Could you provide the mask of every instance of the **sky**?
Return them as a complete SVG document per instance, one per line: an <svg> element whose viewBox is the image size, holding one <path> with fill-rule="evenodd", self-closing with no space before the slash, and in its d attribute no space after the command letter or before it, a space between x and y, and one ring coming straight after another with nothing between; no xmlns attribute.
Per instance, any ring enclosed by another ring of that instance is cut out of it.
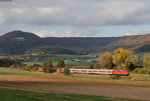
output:
<svg viewBox="0 0 150 101"><path fill-rule="evenodd" d="M0 36L8 32L15 30L20 30L28 32L32 32L36 34L41 37L114 37L132 35L145 34L150 33L150 0L0 0Z"/></svg>

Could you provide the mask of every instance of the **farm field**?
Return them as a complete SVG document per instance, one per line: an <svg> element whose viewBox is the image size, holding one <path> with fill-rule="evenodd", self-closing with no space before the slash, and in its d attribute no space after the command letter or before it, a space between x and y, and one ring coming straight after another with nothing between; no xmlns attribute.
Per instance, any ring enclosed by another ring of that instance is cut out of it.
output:
<svg viewBox="0 0 150 101"><path fill-rule="evenodd" d="M136 100L132 100L122 99L114 98L99 96L82 95L77 94L73 94L59 93L50 93L36 92L30 91L20 90L8 89L0 88L0 96L1 94L0 99L3 101L117 101L115 100L120 101L138 101Z"/></svg>
<svg viewBox="0 0 150 101"><path fill-rule="evenodd" d="M27 75L47 75L45 73L39 72L30 72L26 71L16 70L5 68L0 68L0 74L14 74Z"/></svg>
<svg viewBox="0 0 150 101"><path fill-rule="evenodd" d="M53 60L54 63L60 59L69 60L74 59L78 59L84 62L90 60L95 60L96 59L96 55L75 55L61 54L50 54L41 56L37 55L33 56L35 55L31 55L35 58L40 58L38 57L42 58L42 61L38 61L36 62L35 63L39 63L39 64L43 61L51 59L49 60ZM34 62L24 62L27 63L34 63ZM28 56L23 57L25 58Z"/></svg>
<svg viewBox="0 0 150 101"><path fill-rule="evenodd" d="M150 82L148 81L135 81L111 80L106 80L95 78L96 77L90 78L85 78L89 76L90 75L84 75L86 76L81 75L65 76L62 74L55 73L49 74L44 74L34 75L34 73L30 74L26 73L28 74L9 74L9 72L8 72L4 74L0 69L0 88L7 88L20 89L36 91L45 92L49 92L53 93L55 92L64 93L81 94L90 95L103 96L117 98L133 99L138 100L150 100L149 93L150 95ZM92 100L90 101L94 101L96 100ZM13 70L10 72L11 73ZM70 95L65 95L68 96Z"/></svg>
<svg viewBox="0 0 150 101"><path fill-rule="evenodd" d="M82 61L80 62L66 62L64 63L68 66L78 65L85 66L89 66L93 64L94 63L89 62L85 62L88 61L95 60L96 59L96 55L74 55L60 54L49 54L49 55L42 58L42 59L46 60L50 60L48 59L53 60L53 65L55 66L56 65L58 60L60 59L69 60L74 59L78 59ZM35 62L24 62L24 64L30 65L30 66L34 64L38 64L42 65L43 61L37 61Z"/></svg>
<svg viewBox="0 0 150 101"><path fill-rule="evenodd" d="M81 66L89 66L95 63L87 62L65 62L65 65L68 66L76 66L80 65ZM35 65L33 64L37 64L42 65L43 63L43 61L38 61L40 62L24 62L24 64L26 64L30 66ZM57 63L57 61L54 61L53 64L55 67Z"/></svg>

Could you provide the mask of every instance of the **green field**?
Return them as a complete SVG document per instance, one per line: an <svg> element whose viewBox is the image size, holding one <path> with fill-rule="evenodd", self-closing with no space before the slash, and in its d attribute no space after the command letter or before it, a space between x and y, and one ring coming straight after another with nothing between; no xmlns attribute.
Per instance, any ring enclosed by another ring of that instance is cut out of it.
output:
<svg viewBox="0 0 150 101"><path fill-rule="evenodd" d="M129 74L132 76L150 76L150 74Z"/></svg>
<svg viewBox="0 0 150 101"><path fill-rule="evenodd" d="M94 55L90 54L92 55L75 55L61 54L47 54L45 55L46 54L42 55L34 54L36 55L33 54L29 56L24 55L19 57L27 58L32 57L32 59L35 58L39 58L43 60L47 60L50 59L56 61L60 59L68 60L69 59L75 59L86 60L90 60L88 59L92 60L90 59L96 59L96 55L92 54Z"/></svg>
<svg viewBox="0 0 150 101"><path fill-rule="evenodd" d="M95 63L85 62L65 62L65 65L68 66L79 66L77 65L84 66L89 66L94 64ZM24 62L24 64L26 64L30 66L35 65L33 64L37 64L42 65L43 63L43 61L38 61L40 62ZM58 61L53 61L53 65L56 66L57 62Z"/></svg>
<svg viewBox="0 0 150 101"><path fill-rule="evenodd" d="M49 59L53 61L53 65L55 66L56 65L58 60L60 59L69 60L74 59L78 59L82 61L83 62L65 62L65 64L70 66L71 65L80 65L84 66L87 65L85 66L89 65L88 66L94 63L88 62L86 61L96 60L96 55L74 55L60 54L50 54L45 56L40 56L42 60L43 59L42 61L30 62L31 61L27 62L24 62L24 64L32 65L35 64L40 64L40 66L43 62L43 60L49 60ZM38 56L34 56L34 58L38 58ZM26 58L25 56L24 58Z"/></svg>
<svg viewBox="0 0 150 101"><path fill-rule="evenodd" d="M14 90L10 89L0 88L0 101L141 101L139 100L132 100L124 99L112 98L100 96L96 96L84 95L74 94L58 93L49 93L35 92L31 91L19 90Z"/></svg>
<svg viewBox="0 0 150 101"><path fill-rule="evenodd" d="M26 71L16 70L5 68L0 68L0 74L15 74L28 75L45 75L47 73L35 72L30 72Z"/></svg>

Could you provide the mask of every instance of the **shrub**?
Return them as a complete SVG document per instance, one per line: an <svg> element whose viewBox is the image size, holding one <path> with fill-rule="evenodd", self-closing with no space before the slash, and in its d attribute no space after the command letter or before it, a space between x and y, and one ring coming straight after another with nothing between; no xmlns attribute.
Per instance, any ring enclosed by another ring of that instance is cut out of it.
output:
<svg viewBox="0 0 150 101"><path fill-rule="evenodd" d="M43 68L43 72L49 73L50 72L50 68L53 68L53 65L51 60L48 60L44 62L42 66Z"/></svg>
<svg viewBox="0 0 150 101"><path fill-rule="evenodd" d="M64 70L64 74L67 76L68 75L70 75L70 71L68 67L67 66Z"/></svg>
<svg viewBox="0 0 150 101"><path fill-rule="evenodd" d="M56 66L60 68L61 68L65 67L65 63L63 59L62 59L58 60L58 61Z"/></svg>
<svg viewBox="0 0 150 101"><path fill-rule="evenodd" d="M32 67L30 66L26 66L24 67L25 71L31 71L32 69Z"/></svg>
<svg viewBox="0 0 150 101"><path fill-rule="evenodd" d="M21 61L15 60L13 60L9 58L4 58L0 59L0 66L3 67L11 67L13 65L16 67L21 65Z"/></svg>
<svg viewBox="0 0 150 101"><path fill-rule="evenodd" d="M49 69L51 68L48 67L43 67L43 72L48 73L49 73Z"/></svg>
<svg viewBox="0 0 150 101"><path fill-rule="evenodd" d="M97 69L101 68L101 65L99 64L94 64L94 67L92 68Z"/></svg>
<svg viewBox="0 0 150 101"><path fill-rule="evenodd" d="M38 69L38 67L32 67L32 71L37 71Z"/></svg>
<svg viewBox="0 0 150 101"><path fill-rule="evenodd" d="M136 68L133 72L133 73L140 74L150 74L150 67L146 67L144 68Z"/></svg>

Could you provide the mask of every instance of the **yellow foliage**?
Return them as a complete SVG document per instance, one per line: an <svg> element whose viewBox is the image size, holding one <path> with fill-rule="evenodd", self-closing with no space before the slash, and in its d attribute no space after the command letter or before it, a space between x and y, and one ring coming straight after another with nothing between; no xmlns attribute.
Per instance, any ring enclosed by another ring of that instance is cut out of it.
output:
<svg viewBox="0 0 150 101"><path fill-rule="evenodd" d="M143 62L144 66L148 67L149 65L150 67L150 53L145 53L143 57Z"/></svg>
<svg viewBox="0 0 150 101"><path fill-rule="evenodd" d="M122 48L119 48L114 51L113 59L113 63L122 69L127 68L129 67L130 63L131 52L127 50Z"/></svg>
<svg viewBox="0 0 150 101"><path fill-rule="evenodd" d="M97 59L99 64L100 64L100 68L104 68L108 69L112 68L112 54L110 52L106 52L102 54L101 53L100 58Z"/></svg>

